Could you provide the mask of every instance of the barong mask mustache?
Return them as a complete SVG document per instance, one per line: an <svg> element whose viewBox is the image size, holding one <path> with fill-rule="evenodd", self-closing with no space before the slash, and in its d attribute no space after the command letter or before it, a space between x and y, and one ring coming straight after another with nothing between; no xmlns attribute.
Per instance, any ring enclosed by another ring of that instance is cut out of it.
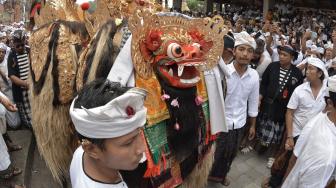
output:
<svg viewBox="0 0 336 188"><path fill-rule="evenodd" d="M144 102L147 92L140 88L132 88L122 95L112 100L103 106L87 109L83 107L79 108L74 108L75 101L77 100L77 96L73 101L70 108L70 115L73 123L77 132L82 135L88 138L95 138L99 139L114 138L122 136L127 134L131 132L140 127L143 127L146 122L146 118L147 110L144 106Z"/></svg>

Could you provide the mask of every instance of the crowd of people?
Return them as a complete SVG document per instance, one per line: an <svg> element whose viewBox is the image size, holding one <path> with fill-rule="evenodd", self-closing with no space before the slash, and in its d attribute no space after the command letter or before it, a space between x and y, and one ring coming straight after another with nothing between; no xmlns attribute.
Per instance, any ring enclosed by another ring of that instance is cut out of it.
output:
<svg viewBox="0 0 336 188"><path fill-rule="evenodd" d="M265 19L258 7L245 8L227 3L220 14L229 26L230 32L225 35L222 58L215 69L219 69L224 87L223 92L225 100L225 117L228 131L217 134L214 161L208 180L228 186L230 181L227 175L238 152L247 153L255 150L260 154L269 153L269 157L266 166L271 170L271 176L263 182L262 187L279 187L290 188L325 187L336 180L336 29L336 19L333 14L311 9L296 9L287 2L276 4ZM88 185L95 185L93 181L114 183L112 187L127 187L118 170L131 170L136 168L145 151L141 144L141 127L145 124L146 112L143 102L146 92L138 88L129 89L104 80L98 80L84 87L71 105L70 114L81 141L81 146L75 152L70 169L71 181L74 187L84 187ZM0 166L0 181L6 180L23 172L12 164L8 153L22 149L7 135L7 127L14 130L21 128L31 129L31 114L28 94L29 54L28 37L21 22L10 26L0 25L0 104ZM210 17L218 14L218 12L208 14L183 12L194 17ZM103 175L94 169L107 167L117 170ZM123 114L119 109L127 108L130 103L135 105L131 114ZM106 122L117 122L115 127L106 128ZM114 115L102 114L102 109L109 111ZM209 71L205 73L205 80L213 74ZM84 166L89 170L89 175L85 173ZM120 129L119 125L124 125L124 129ZM108 138L102 142L100 138ZM131 122L129 116L134 117ZM108 149L108 153L101 152Z"/></svg>
<svg viewBox="0 0 336 188"><path fill-rule="evenodd" d="M228 185L229 181L226 176L235 154L230 154L226 149L232 151L239 150L243 153L247 153L255 149L260 155L269 150L270 156L266 165L271 171L271 176L263 182L262 187L320 187L324 187L335 177L335 127L331 121L334 108L332 96L332 85L335 73L334 68L336 61L336 49L334 45L336 41L335 18L332 14L326 14L319 10L309 10L295 9L289 4L279 3L268 15L271 19L261 19L261 13L256 9L245 10L241 7L230 6L227 13L224 9L223 17L232 24L231 34L226 36L223 57L224 61L227 65L226 75L227 91L225 100L226 104L226 119L229 126L233 126L228 133L218 137L213 174L208 179ZM255 77L251 73L253 68L259 76L260 85L254 84ZM236 44L241 44L242 33L244 33L244 39L248 46L240 47ZM258 97L253 97L255 90L259 90ZM249 122L245 122L247 113ZM325 111L329 112L326 119ZM323 129L330 125L330 129ZM227 46L228 42L231 46Z"/></svg>
<svg viewBox="0 0 336 188"><path fill-rule="evenodd" d="M22 170L16 167L10 159L8 152L13 152L23 149L20 145L15 144L15 140L12 140L7 132L7 129L13 130L24 129L31 129L30 106L28 96L28 92L29 54L28 39L24 30L24 26L23 22L20 23L14 23L10 25L0 25L0 72L1 102L1 135L2 133L1 142L1 169L0 167L1 177L6 185L10 185L13 183L7 180L14 176L21 174Z"/></svg>

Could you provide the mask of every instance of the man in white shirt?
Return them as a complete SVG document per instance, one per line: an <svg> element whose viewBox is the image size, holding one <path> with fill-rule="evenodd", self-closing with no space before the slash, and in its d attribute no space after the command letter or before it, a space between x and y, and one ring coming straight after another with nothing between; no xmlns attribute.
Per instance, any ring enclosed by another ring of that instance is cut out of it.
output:
<svg viewBox="0 0 336 188"><path fill-rule="evenodd" d="M0 182L0 187L4 186L7 187L22 188L22 186L16 185L11 181L6 181L14 176L18 175L22 173L22 170L18 168L15 168L11 162L9 152L8 154L8 149L4 140L2 134L0 134ZM10 102L4 94L0 92L0 102L7 110L12 111L17 111L17 109L15 105ZM7 180L2 180L5 179Z"/></svg>
<svg viewBox="0 0 336 188"><path fill-rule="evenodd" d="M308 58L307 60L306 77L307 81L296 88L293 93L287 106L286 121L287 137L286 148L290 150L294 147L294 138L299 136L305 124L312 118L324 109L325 107L324 97L328 94L326 83L326 79L328 79L328 74L324 64L320 59L316 58Z"/></svg>
<svg viewBox="0 0 336 188"><path fill-rule="evenodd" d="M208 180L221 183L227 187L230 183L226 176L230 169L230 167L237 153L239 144L239 139L244 131L243 128L246 123L247 115L248 114L250 122L249 139L253 139L255 135L255 128L256 118L258 114L259 86L259 76L256 71L249 67L249 65L253 57L254 50L256 49L256 42L247 32L242 32L235 35L234 55L235 57L235 61L227 66L227 71L228 75L227 80L227 91L225 107L225 114L227 126L230 131L219 133L216 143L215 161L213 165Z"/></svg>
<svg viewBox="0 0 336 188"><path fill-rule="evenodd" d="M81 142L81 146L74 153L70 168L70 177L73 188L126 188L127 186L120 174L118 170L133 170L138 167L140 161L143 157L145 141L143 135L142 128L146 122L147 109L143 106L146 95L146 91L139 88L130 88L121 87L119 83L111 82L104 80L97 80L84 87L77 97L73 101L70 108L70 115Z"/></svg>
<svg viewBox="0 0 336 188"><path fill-rule="evenodd" d="M336 120L336 76L334 76L328 79L329 98L326 98L327 104L325 111L320 113L312 119L305 125L295 146L294 150L294 154L297 158L296 162L292 170L281 187L286 188L324 188L330 179L335 169L336 163L336 125L335 127Z"/></svg>
<svg viewBox="0 0 336 188"><path fill-rule="evenodd" d="M273 187L280 186L287 171L289 172L293 166L292 161L290 161L295 143L299 136L302 130L309 120L315 116L323 110L326 106L324 98L328 93L326 82L328 78L328 74L324 64L320 59L316 58L307 58L306 76L307 82L302 84L295 89L287 105L286 120L286 124L287 136L285 144L286 154L286 161L282 162L284 164L280 170L276 168L272 170L271 177L268 184Z"/></svg>
<svg viewBox="0 0 336 188"><path fill-rule="evenodd" d="M8 56L10 52L10 48L3 43L0 43L0 89L7 97L10 101L13 101L12 87L12 83L8 77L8 69L7 64ZM15 129L19 127L21 123L19 113L17 112L11 112L7 110L5 116L8 126Z"/></svg>

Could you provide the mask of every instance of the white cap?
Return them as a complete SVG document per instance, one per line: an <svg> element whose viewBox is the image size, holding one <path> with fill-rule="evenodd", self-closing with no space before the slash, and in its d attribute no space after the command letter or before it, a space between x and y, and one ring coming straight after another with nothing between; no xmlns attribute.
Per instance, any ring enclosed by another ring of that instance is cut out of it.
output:
<svg viewBox="0 0 336 188"><path fill-rule="evenodd" d="M1 42L0 45L0 49L7 50L8 46L5 44Z"/></svg>
<svg viewBox="0 0 336 188"><path fill-rule="evenodd" d="M324 48L322 47L318 47L317 50L320 54L324 54Z"/></svg>
<svg viewBox="0 0 336 188"><path fill-rule="evenodd" d="M307 40L306 42L306 46L307 48L311 48L313 45L314 44L312 40Z"/></svg>
<svg viewBox="0 0 336 188"><path fill-rule="evenodd" d="M144 101L147 93L145 90L138 88L132 88L122 95L112 100L103 106L87 109L83 107L79 108L74 108L75 101L77 100L77 96L73 101L70 108L70 115L73 123L77 132L86 137L91 138L114 138L122 136L127 134L131 132L140 127L143 127L146 122L146 118L147 110L144 106Z"/></svg>
<svg viewBox="0 0 336 188"><path fill-rule="evenodd" d="M328 41L327 44L324 45L324 48L327 49L333 49L333 43L330 41Z"/></svg>
<svg viewBox="0 0 336 188"><path fill-rule="evenodd" d="M319 50L317 46L316 45L312 45L309 47L312 52L318 52L319 54Z"/></svg>
<svg viewBox="0 0 336 188"><path fill-rule="evenodd" d="M256 49L256 43L253 37L252 37L245 31L238 33L234 35L235 41L234 47L241 45L248 45L252 47L254 49Z"/></svg>
<svg viewBox="0 0 336 188"><path fill-rule="evenodd" d="M6 32L0 32L0 38L5 37L7 36Z"/></svg>
<svg viewBox="0 0 336 188"><path fill-rule="evenodd" d="M325 78L326 79L327 79L329 75L328 74L325 64L325 63L318 58L313 57L309 57L308 59L307 57L307 63L312 65L322 70L324 74Z"/></svg>

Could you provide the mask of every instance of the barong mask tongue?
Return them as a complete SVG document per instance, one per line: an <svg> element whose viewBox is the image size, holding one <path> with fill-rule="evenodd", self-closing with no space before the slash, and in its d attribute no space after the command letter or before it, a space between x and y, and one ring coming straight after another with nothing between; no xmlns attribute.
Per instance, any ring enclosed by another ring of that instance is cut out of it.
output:
<svg viewBox="0 0 336 188"><path fill-rule="evenodd" d="M80 134L89 138L113 138L122 136L127 134L135 130L136 128L144 126L146 122L146 116L147 110L144 106L144 101L147 93L145 90L138 88L132 88L124 94L112 100L103 106L98 107L89 109L83 108L74 108L74 104L77 98L72 102L70 109L70 115L76 129Z"/></svg>

